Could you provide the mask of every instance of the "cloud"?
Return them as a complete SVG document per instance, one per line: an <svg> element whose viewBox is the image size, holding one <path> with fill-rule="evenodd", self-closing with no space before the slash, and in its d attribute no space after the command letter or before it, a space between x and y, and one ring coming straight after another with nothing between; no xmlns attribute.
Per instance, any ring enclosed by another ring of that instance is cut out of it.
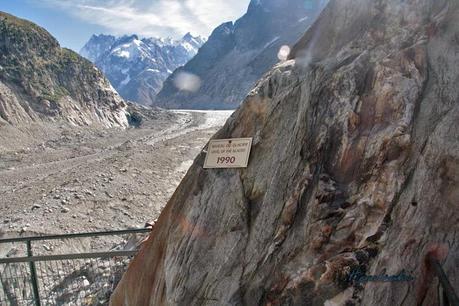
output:
<svg viewBox="0 0 459 306"><path fill-rule="evenodd" d="M41 4L60 9L86 22L104 27L108 33L119 35L135 33L144 36L167 37L179 37L188 32L201 35L208 36L213 29L221 23L239 18L246 10L249 0L122 0L40 0Z"/></svg>

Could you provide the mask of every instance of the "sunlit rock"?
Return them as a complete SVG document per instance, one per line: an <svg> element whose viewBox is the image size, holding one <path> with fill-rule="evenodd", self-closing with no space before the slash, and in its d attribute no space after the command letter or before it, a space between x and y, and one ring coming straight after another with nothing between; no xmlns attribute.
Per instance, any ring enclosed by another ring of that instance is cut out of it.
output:
<svg viewBox="0 0 459 306"><path fill-rule="evenodd" d="M459 29L459 5L456 1L436 0L399 1L333 0L317 21L292 48L288 60L275 66L259 81L241 105L215 137L221 139L247 137L255 138L247 169L203 170L206 148L196 159L154 226L151 236L132 263L112 298L112 305L372 305L439 305L438 283L425 259L428 253L439 260L453 287L459 288L458 260L459 256L459 85L459 45L456 40ZM399 275L403 272L407 280L357 284L352 277L359 273L382 277ZM294 64L305 49L309 59L307 65Z"/></svg>

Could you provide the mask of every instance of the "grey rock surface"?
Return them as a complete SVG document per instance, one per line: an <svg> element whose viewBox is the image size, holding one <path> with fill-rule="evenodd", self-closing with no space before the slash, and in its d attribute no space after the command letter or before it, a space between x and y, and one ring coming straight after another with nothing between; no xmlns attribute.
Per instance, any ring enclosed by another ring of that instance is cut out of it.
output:
<svg viewBox="0 0 459 306"><path fill-rule="evenodd" d="M278 53L281 46L294 44L309 27L321 10L326 1L320 0L305 1L299 0L272 1L268 0L252 0L250 4L247 13L234 23L230 22L224 23L215 29L207 41L199 51L197 55L184 66L177 69L164 83L163 87L156 97L154 105L167 108L206 109L236 109L257 80L273 66L278 60ZM183 73L190 73L200 78L201 85L198 91L186 91L176 87L176 80Z"/></svg>
<svg viewBox="0 0 459 306"><path fill-rule="evenodd" d="M459 2L446 0L380 1L352 0L332 0L318 20L294 48L290 60L276 66L260 80L241 106L214 138L255 137L248 169L203 170L205 151L199 155L158 219L150 237L132 263L112 297L112 305L438 305L438 284L425 260L428 253L439 260L454 288L459 288L459 208L459 87L455 84L459 77L459 47L456 38L459 27ZM395 275L403 271L416 279L404 282L370 282L363 285L353 282L351 276L356 270L371 275Z"/></svg>

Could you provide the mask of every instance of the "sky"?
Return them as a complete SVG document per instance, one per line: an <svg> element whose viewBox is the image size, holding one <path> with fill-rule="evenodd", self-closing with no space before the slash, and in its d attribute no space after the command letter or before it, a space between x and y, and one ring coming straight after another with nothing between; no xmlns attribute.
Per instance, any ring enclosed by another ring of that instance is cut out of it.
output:
<svg viewBox="0 0 459 306"><path fill-rule="evenodd" d="M179 38L188 32L197 35L208 36L214 28L224 22L236 20L244 14L249 4L249 0L0 0L0 10L31 21L43 27L59 40L61 45L74 50L78 52L93 34L111 34L115 35L134 34L147 37L166 37Z"/></svg>

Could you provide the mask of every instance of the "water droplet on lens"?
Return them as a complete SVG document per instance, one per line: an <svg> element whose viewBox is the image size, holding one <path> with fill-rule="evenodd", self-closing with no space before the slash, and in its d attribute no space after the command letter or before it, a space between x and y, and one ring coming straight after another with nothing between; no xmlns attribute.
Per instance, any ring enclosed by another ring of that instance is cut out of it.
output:
<svg viewBox="0 0 459 306"><path fill-rule="evenodd" d="M174 85L180 90L186 91L195 92L200 88L201 84L201 80L198 76L191 73L185 72L179 72L175 78L174 79Z"/></svg>
<svg viewBox="0 0 459 306"><path fill-rule="evenodd" d="M290 53L290 47L286 45L283 45L280 49L278 53L278 56L279 60L283 61L287 60L288 57Z"/></svg>

